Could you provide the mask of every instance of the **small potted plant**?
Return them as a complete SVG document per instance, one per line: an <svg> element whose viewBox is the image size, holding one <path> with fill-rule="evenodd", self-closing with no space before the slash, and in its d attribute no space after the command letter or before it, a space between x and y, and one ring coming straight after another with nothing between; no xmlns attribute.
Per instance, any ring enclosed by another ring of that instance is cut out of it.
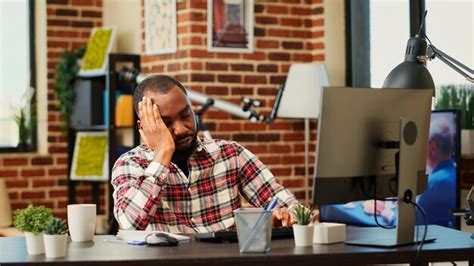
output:
<svg viewBox="0 0 474 266"><path fill-rule="evenodd" d="M64 257L66 254L66 250L68 238L67 231L68 233L68 229L66 221L60 218L56 217L52 217L46 224L44 231L44 239L45 253L47 258L55 258Z"/></svg>
<svg viewBox="0 0 474 266"><path fill-rule="evenodd" d="M307 206L300 204L294 207L293 210L294 217L297 223L293 225L294 238L295 242L295 246L300 247L312 246L313 239L314 227L312 223L313 213L313 206Z"/></svg>
<svg viewBox="0 0 474 266"><path fill-rule="evenodd" d="M44 253L43 237L43 231L45 227L46 223L52 216L51 209L47 208L43 206L34 206L31 204L26 208L17 210L14 214L14 221L13 223L16 228L25 233L28 254L33 255L38 255Z"/></svg>

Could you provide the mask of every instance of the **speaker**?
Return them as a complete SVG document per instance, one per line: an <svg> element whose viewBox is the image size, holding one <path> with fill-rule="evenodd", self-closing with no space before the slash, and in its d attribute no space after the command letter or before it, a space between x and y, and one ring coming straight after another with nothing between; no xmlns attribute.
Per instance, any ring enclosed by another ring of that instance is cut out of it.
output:
<svg viewBox="0 0 474 266"><path fill-rule="evenodd" d="M104 125L103 113L104 111L103 101L105 84L103 78L91 78L89 79L78 79L75 83L74 88L75 98L70 119L70 123L72 127L84 127L96 125Z"/></svg>

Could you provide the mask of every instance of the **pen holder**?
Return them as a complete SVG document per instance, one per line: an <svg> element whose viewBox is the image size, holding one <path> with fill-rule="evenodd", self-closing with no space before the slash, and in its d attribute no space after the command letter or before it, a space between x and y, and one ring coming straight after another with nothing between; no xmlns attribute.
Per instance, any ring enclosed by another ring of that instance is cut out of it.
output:
<svg viewBox="0 0 474 266"><path fill-rule="evenodd" d="M272 211L267 211L261 208L241 208L234 211L235 222L237 229L237 234L239 246L240 251L244 253L262 253L267 252L271 250L270 245L271 241L272 227ZM264 217L265 214L267 214L264 221L259 229L253 237L253 241L250 243L246 249L242 249L245 242L249 237L252 230L255 226L260 217Z"/></svg>

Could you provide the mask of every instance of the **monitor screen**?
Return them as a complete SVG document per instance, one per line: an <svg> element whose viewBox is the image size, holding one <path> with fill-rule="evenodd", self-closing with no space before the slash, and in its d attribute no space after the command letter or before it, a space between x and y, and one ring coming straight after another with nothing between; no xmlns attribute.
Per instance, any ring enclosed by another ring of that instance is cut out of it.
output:
<svg viewBox="0 0 474 266"><path fill-rule="evenodd" d="M417 196L417 202L426 211L429 224L434 224L459 229L459 219L450 214L450 210L458 208L459 202L459 178L458 163L460 151L460 128L459 126L460 116L458 111L448 110L432 111L430 126L426 170L429 176L427 185L424 192ZM322 205L320 211L320 220L324 222L337 222L354 225L367 226L377 226L374 217L374 213L377 213L378 223L389 226L396 225L397 219L397 203L392 201L378 201L374 208L374 200L365 200L333 205ZM417 224L424 224L421 215L417 215Z"/></svg>

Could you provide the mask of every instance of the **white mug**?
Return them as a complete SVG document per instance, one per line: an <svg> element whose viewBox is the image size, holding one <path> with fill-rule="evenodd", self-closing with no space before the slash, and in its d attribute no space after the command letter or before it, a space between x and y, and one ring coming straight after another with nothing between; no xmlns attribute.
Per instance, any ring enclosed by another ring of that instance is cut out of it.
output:
<svg viewBox="0 0 474 266"><path fill-rule="evenodd" d="M96 204L72 204L67 206L67 210L68 224L70 235L73 242L79 242L92 241L94 235L96 223L96 211L97 209Z"/></svg>

